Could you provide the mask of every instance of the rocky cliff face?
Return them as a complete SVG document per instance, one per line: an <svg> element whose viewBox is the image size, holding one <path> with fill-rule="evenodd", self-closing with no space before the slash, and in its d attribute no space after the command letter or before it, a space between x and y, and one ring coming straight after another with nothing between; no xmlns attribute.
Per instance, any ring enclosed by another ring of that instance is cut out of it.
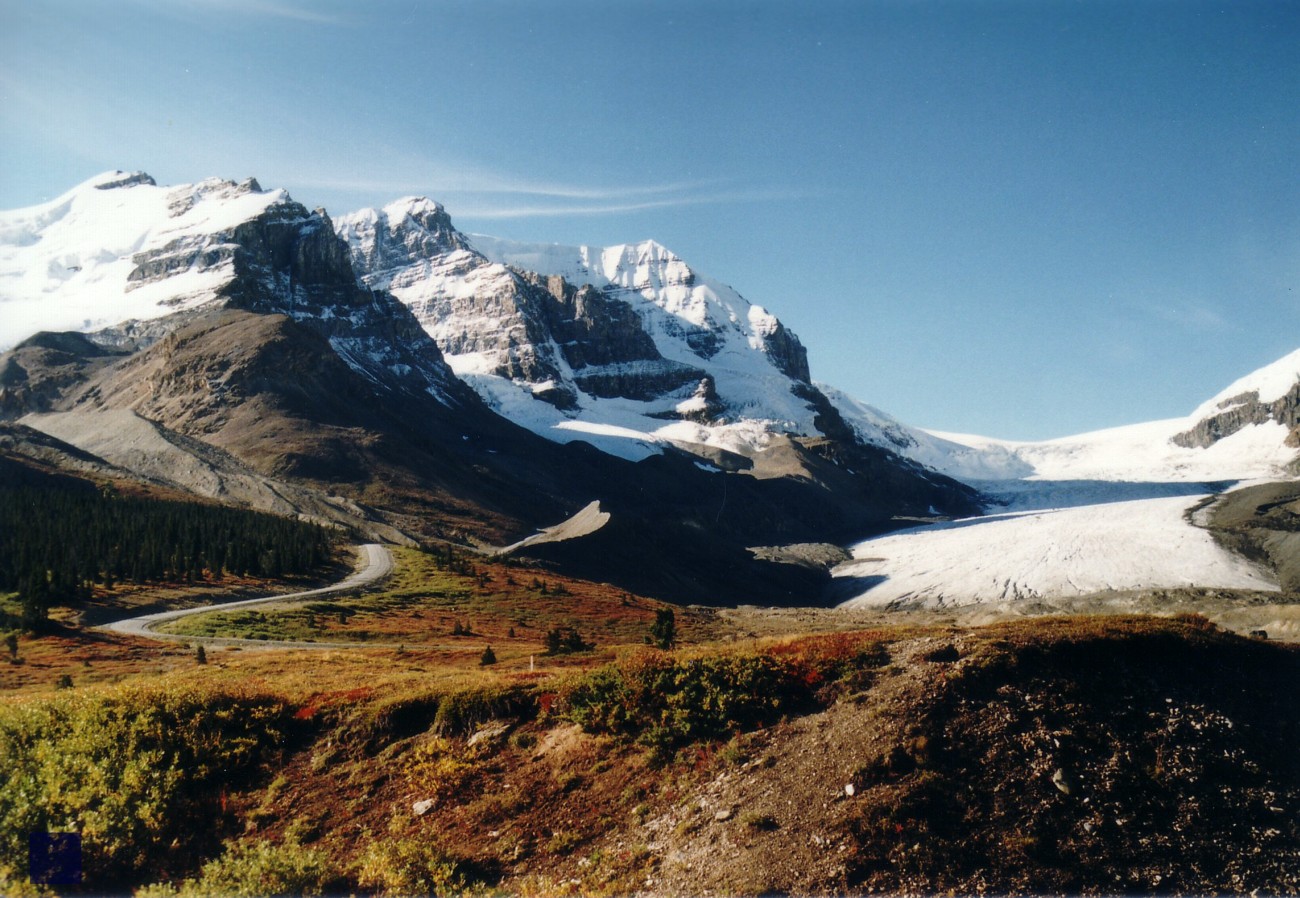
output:
<svg viewBox="0 0 1300 898"><path fill-rule="evenodd" d="M599 398L622 398L645 402L680 391L686 386L695 391L708 376L703 369L665 359L643 328L641 320L630 306L589 285L576 287L557 275L545 276L530 272L515 271L540 312L548 340L554 344L566 370L562 374L580 392Z"/></svg>
<svg viewBox="0 0 1300 898"><path fill-rule="evenodd" d="M533 397L566 412L578 409L580 392L598 398L623 398L646 401L688 386L693 391L705 376L703 370L664 359L632 308L590 285L574 286L558 276L544 276L487 260L454 228L442 206L427 200L407 200L342 218L338 226L366 286L394 291L404 301L460 372L501 378L522 385Z"/></svg>
<svg viewBox="0 0 1300 898"><path fill-rule="evenodd" d="M1219 401L1215 412L1204 418L1194 427L1173 437L1174 443L1185 448L1206 448L1248 426L1276 422L1288 428L1287 446L1300 447L1300 383L1296 383L1289 391L1279 398L1269 402L1260 401L1259 391L1248 392Z"/></svg>
<svg viewBox="0 0 1300 898"><path fill-rule="evenodd" d="M390 290L412 310L456 370L492 405L517 422L554 440L587 439L612 452L640 458L660 444L711 445L731 451L756 452L775 434L819 435L817 420L824 417L810 380L806 349L780 321L727 287L700 276L671 251L653 242L599 250L587 247L530 247L456 233L443 207L424 199L409 199L340 218L336 225L366 286Z"/></svg>
<svg viewBox="0 0 1300 898"><path fill-rule="evenodd" d="M50 330L69 318L81 331L108 324L94 339L99 344L132 351L150 345L207 310L219 307L284 314L325 339L344 362L376 386L403 394L428 393L450 407L479 401L449 370L436 346L406 308L389 295L359 287L350 256L323 210L309 211L282 190L266 191L252 178L239 182L216 179L170 188L158 187L148 175L118 173L94 178L47 205L3 214L0 247L0 300L11 324L29 316Z"/></svg>
<svg viewBox="0 0 1300 898"><path fill-rule="evenodd" d="M517 274L485 261L453 227L443 207L428 200L411 200L341 218L337 230L344 239L363 284L373 289L389 290L398 295L460 372L488 374L532 385L535 395L561 408L573 407L574 397L571 385L561 383L561 356L549 333L543 300L547 292L526 284Z"/></svg>
<svg viewBox="0 0 1300 898"><path fill-rule="evenodd" d="M477 401L447 366L437 345L428 337L408 310L387 293L358 287L348 250L336 234L325 210L310 212L297 203L284 201L230 231L234 277L222 292L229 306L256 312L284 314L326 339L342 360L377 386L407 393L429 393L452 407Z"/></svg>
<svg viewBox="0 0 1300 898"><path fill-rule="evenodd" d="M13 350L0 356L0 419L15 419L29 413L48 411L68 389L80 383L89 373L120 358L122 354L92 342L81 334L41 332L17 345Z"/></svg>

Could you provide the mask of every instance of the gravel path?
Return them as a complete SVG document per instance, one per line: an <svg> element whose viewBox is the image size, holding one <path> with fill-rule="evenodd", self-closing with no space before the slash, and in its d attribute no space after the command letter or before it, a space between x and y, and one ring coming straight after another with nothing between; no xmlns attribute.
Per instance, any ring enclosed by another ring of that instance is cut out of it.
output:
<svg viewBox="0 0 1300 898"><path fill-rule="evenodd" d="M279 648L325 648L356 647L357 643L330 643L189 636L176 634L159 633L155 629L158 625L191 615L273 603L293 602L329 595L363 591L381 581L391 574L394 566L392 555L384 546L377 544L366 544L359 547L362 555L359 569L339 583L307 591L207 605L184 609L147 614L110 623L94 628L99 630L159 640L216 645L271 646Z"/></svg>

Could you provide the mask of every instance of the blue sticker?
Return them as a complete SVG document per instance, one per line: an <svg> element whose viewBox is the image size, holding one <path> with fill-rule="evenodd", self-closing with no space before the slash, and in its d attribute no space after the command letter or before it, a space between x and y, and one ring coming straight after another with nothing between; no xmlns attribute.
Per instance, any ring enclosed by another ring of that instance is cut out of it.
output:
<svg viewBox="0 0 1300 898"><path fill-rule="evenodd" d="M82 841L80 833L63 833L35 832L29 836L29 868L31 881L36 884L49 885L79 885L82 881Z"/></svg>

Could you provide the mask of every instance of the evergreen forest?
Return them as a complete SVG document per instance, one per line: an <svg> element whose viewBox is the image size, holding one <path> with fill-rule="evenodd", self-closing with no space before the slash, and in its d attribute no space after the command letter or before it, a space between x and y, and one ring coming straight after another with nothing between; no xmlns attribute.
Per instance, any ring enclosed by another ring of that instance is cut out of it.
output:
<svg viewBox="0 0 1300 898"><path fill-rule="evenodd" d="M0 593L18 592L23 626L36 626L45 620L50 606L89 599L94 583L112 589L116 583L194 582L221 579L227 574L275 578L312 571L327 562L338 534L321 526L269 514L197 502L163 500L122 495L113 489L74 478L45 474L10 464L0 466Z"/></svg>

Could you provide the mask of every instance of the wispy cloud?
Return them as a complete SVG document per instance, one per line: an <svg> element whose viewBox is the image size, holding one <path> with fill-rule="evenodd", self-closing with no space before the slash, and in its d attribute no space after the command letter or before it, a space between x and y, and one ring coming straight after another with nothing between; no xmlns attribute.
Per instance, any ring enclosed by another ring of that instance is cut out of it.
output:
<svg viewBox="0 0 1300 898"><path fill-rule="evenodd" d="M534 196L561 199L600 201L625 200L630 197L677 194L719 187L718 182L701 181L607 187L585 186L562 183L537 182L479 170L455 170L454 166L431 166L440 173L431 177L368 178L308 177L299 180L306 186L319 189L355 191L389 195L428 193L442 196L454 194Z"/></svg>
<svg viewBox="0 0 1300 898"><path fill-rule="evenodd" d="M296 22L321 25L344 25L349 21L347 16L324 8L322 3L290 0L133 0L137 5L144 6L155 12L183 17L194 14L220 14L227 17L244 16L281 19Z"/></svg>
<svg viewBox="0 0 1300 898"><path fill-rule="evenodd" d="M597 215L614 214L664 208L787 200L805 197L805 193L788 190L752 190L746 191L705 192L655 199L634 200L611 203L543 203L520 205L498 204L461 204L454 210L460 215L472 218L495 219Z"/></svg>
<svg viewBox="0 0 1300 898"><path fill-rule="evenodd" d="M739 186L727 180L683 180L655 184L597 185L533 180L469 166L428 163L416 166L401 166L405 170L426 170L437 173L430 176L368 177L341 178L331 175L300 174L295 180L299 188L366 194L376 199L421 194L445 203L457 215L488 219L604 215L666 208L729 203L789 200L808 196L808 192L781 188Z"/></svg>

